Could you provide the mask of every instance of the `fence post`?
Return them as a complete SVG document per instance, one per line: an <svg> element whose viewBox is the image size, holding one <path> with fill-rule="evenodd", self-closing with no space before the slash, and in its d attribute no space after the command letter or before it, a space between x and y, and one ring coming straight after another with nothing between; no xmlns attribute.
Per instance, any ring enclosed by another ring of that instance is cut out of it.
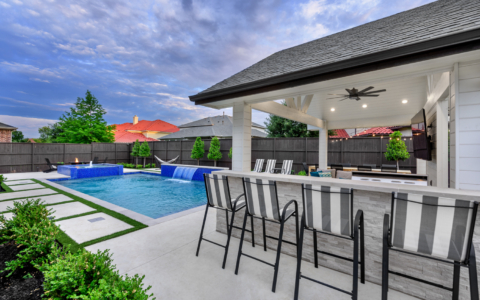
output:
<svg viewBox="0 0 480 300"><path fill-rule="evenodd" d="M183 154L182 156L183 152L183 140L181 140L180 143L180 164L183 164L183 159L182 161Z"/></svg>
<svg viewBox="0 0 480 300"><path fill-rule="evenodd" d="M31 143L32 148L31 151L31 172L34 172L34 143Z"/></svg>
<svg viewBox="0 0 480 300"><path fill-rule="evenodd" d="M168 145L169 141L167 139L166 147L166 151L165 160L168 160Z"/></svg>
<svg viewBox="0 0 480 300"><path fill-rule="evenodd" d="M63 159L62 160L64 164L66 164L65 159L66 145L64 142L63 147Z"/></svg>
<svg viewBox="0 0 480 300"><path fill-rule="evenodd" d="M115 147L114 146L115 151L114 149L115 153L115 159L114 160L116 165L117 163L117 143L114 143Z"/></svg>

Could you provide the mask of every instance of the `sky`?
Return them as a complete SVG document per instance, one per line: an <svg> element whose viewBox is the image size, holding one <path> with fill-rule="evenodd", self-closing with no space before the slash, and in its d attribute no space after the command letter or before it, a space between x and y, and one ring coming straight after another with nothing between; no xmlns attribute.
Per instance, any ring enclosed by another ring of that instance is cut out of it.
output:
<svg viewBox="0 0 480 300"><path fill-rule="evenodd" d="M307 0L303 1L251 0L153 0L135 1L113 0L0 0L0 122L17 127L28 137L38 137L38 128L53 123L89 89L107 111L105 118L109 124L132 122L133 116L137 114L140 120L152 120L159 119L178 125L206 117L225 113L231 116L231 108L220 111L192 104L188 97L197 93L267 57L275 52L432 2L432 0ZM253 111L253 121L262 124L267 116L264 112Z"/></svg>

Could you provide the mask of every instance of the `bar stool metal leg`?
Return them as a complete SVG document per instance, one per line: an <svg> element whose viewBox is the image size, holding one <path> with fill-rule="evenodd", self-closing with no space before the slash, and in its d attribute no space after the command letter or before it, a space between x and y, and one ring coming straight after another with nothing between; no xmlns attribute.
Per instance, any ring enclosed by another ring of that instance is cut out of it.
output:
<svg viewBox="0 0 480 300"><path fill-rule="evenodd" d="M475 253L475 249L473 243L472 243L470 252L469 265L469 270L470 288L471 300L479 300L478 280L477 275L476 257Z"/></svg>
<svg viewBox="0 0 480 300"><path fill-rule="evenodd" d="M230 226L228 226L228 211L226 211L227 213L227 230L228 228L227 235L228 233L227 241L225 249L224 259L223 261L222 268L225 269L225 266L230 242L231 236L233 229L234 220L235 214L235 208L232 212L232 216L230 224Z"/></svg>
<svg viewBox="0 0 480 300"><path fill-rule="evenodd" d="M360 235L360 248L361 254L360 252L361 260L361 283L364 284L365 284L365 269L366 265L365 258L365 244L364 231L365 233L364 226L364 220L363 215L361 220Z"/></svg>
<svg viewBox="0 0 480 300"><path fill-rule="evenodd" d="M254 229L254 225L253 216L251 216L251 225L252 241L252 247L255 247Z"/></svg>
<svg viewBox="0 0 480 300"><path fill-rule="evenodd" d="M204 218L202 225L201 232L200 231L200 236L196 253L196 256L198 256L202 239L203 237L203 233L205 224L208 211L209 206L207 203L206 208Z"/></svg>
<svg viewBox="0 0 480 300"><path fill-rule="evenodd" d="M265 218L262 218L263 234L264 252L265 251L267 251L266 233L266 229Z"/></svg>
<svg viewBox="0 0 480 300"><path fill-rule="evenodd" d="M389 257L388 240L389 216L385 215L384 219L383 236L383 250L382 257L383 255L382 262L382 300L387 300L388 298L389 270Z"/></svg>
<svg viewBox="0 0 480 300"><path fill-rule="evenodd" d="M236 265L235 274L238 275L238 272L240 260L242 253L242 249L244 237L245 229L247 221L248 215L248 211L245 211L245 215L242 229L242 233L241 235L239 248Z"/></svg>
<svg viewBox="0 0 480 300"><path fill-rule="evenodd" d="M454 262L454 266L453 285L453 289L452 300L457 300L459 299L460 281L460 263L456 262Z"/></svg>
<svg viewBox="0 0 480 300"><path fill-rule="evenodd" d="M280 232L278 242L277 253L276 260L274 268L274 276L272 288L272 292L275 292L276 288L277 277L278 273L279 265L281 250L283 234L284 224L286 222L282 219L280 227Z"/></svg>
<svg viewBox="0 0 480 300"><path fill-rule="evenodd" d="M314 260L315 268L318 268L318 251L317 238L317 234L316 230L313 230L313 234L314 252Z"/></svg>

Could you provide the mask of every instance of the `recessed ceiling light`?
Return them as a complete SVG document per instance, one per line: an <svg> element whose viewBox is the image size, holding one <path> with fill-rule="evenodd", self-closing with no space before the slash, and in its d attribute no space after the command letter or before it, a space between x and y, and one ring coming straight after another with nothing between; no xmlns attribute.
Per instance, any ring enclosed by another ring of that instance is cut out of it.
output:
<svg viewBox="0 0 480 300"><path fill-rule="evenodd" d="M404 99L406 100L402 100L403 105L404 104L408 103L408 100Z"/></svg>
<svg viewBox="0 0 480 300"><path fill-rule="evenodd" d="M331 108L332 113L334 110L335 112L335 108Z"/></svg>
<svg viewBox="0 0 480 300"><path fill-rule="evenodd" d="M362 107L365 108L368 106L365 104L363 104Z"/></svg>

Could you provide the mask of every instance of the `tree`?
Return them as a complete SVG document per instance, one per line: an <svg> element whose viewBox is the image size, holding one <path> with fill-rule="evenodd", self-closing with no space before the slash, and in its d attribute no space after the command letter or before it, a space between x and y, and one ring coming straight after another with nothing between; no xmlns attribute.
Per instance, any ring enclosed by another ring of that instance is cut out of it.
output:
<svg viewBox="0 0 480 300"><path fill-rule="evenodd" d="M232 147L231 146L228 156L231 160L233 158L232 149Z"/></svg>
<svg viewBox="0 0 480 300"><path fill-rule="evenodd" d="M270 115L264 123L267 128L266 130L269 137L319 137L319 131L309 131L306 124L284 118L274 115ZM282 105L286 105L285 101Z"/></svg>
<svg viewBox="0 0 480 300"><path fill-rule="evenodd" d="M74 107L70 108L70 112L65 112L58 123L61 131L56 141L60 143L79 143L86 144L94 142L104 142L109 143L114 142L114 134L115 126L109 126L103 117L107 113L99 102L87 89L85 99L78 97Z"/></svg>
<svg viewBox="0 0 480 300"><path fill-rule="evenodd" d="M133 156L135 159L135 167L138 163L138 161L137 159L140 154L140 150L141 146L138 139L137 139L134 144L134 145L132 149L131 156Z"/></svg>
<svg viewBox="0 0 480 300"><path fill-rule="evenodd" d="M55 123L55 124L44 126L38 129L38 131L40 135L39 142L44 143L57 143L57 140L59 136L62 131L59 125L59 123Z"/></svg>
<svg viewBox="0 0 480 300"><path fill-rule="evenodd" d="M222 157L222 155L220 151L220 142L218 138L216 137L214 137L211 141L208 156L206 156L210 159L214 160L214 166L216 166L217 160L221 159Z"/></svg>
<svg viewBox="0 0 480 300"><path fill-rule="evenodd" d="M409 158L410 154L408 153L407 148L405 142L401 140L402 135L400 131L394 131L391 135L390 133L390 138L385 155L386 159L390 161L396 161L397 167L398 170L399 168L399 160L403 161Z"/></svg>
<svg viewBox="0 0 480 300"><path fill-rule="evenodd" d="M200 137L197 137L192 149L191 156L192 159L196 159L197 161L198 166L199 164L199 160L204 157L205 150L204 149L204 143L201 139Z"/></svg>
<svg viewBox="0 0 480 300"><path fill-rule="evenodd" d="M151 150L147 141L145 141L141 144L139 154L140 157L143 157L143 166L145 169L146 158L150 156L151 154Z"/></svg>
<svg viewBox="0 0 480 300"><path fill-rule="evenodd" d="M28 139L24 137L23 133L20 131L15 130L15 131L12 132L12 142L21 143L25 143L30 141Z"/></svg>

